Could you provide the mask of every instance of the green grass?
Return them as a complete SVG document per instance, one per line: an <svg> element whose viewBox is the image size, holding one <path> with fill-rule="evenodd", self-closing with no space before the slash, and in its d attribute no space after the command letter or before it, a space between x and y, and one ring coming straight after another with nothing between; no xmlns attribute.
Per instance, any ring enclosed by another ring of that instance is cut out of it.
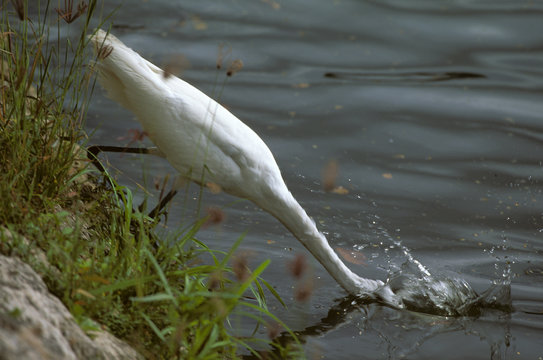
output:
<svg viewBox="0 0 543 360"><path fill-rule="evenodd" d="M100 182L101 175L89 168L85 152L78 147L87 139L82 127L94 84L88 53L85 49L89 24L97 9L97 1L90 1L85 11L62 9L57 12L50 1L40 1L38 18L27 18L25 1L12 1L20 6L18 12L5 1L1 10L0 67L2 71L0 119L0 250L3 254L20 257L33 266L43 277L52 293L62 300L82 328L90 334L96 330L105 329L128 342L149 359L214 359L237 358L241 352L249 352L258 357L274 358L301 357L299 343L281 345L263 336L255 336L267 324L281 324L285 331L296 337L266 306L265 293L271 294L281 300L275 292L261 277L270 261L266 261L250 271L241 260L236 264L235 250L242 240L242 235L228 253L221 253L208 248L196 238L205 218L160 240L154 230L157 221L134 209L131 190L121 186L112 178ZM238 317L254 323L254 332L245 336L237 336ZM67 41L55 35L61 28L73 32ZM203 262L203 254L211 261Z"/></svg>

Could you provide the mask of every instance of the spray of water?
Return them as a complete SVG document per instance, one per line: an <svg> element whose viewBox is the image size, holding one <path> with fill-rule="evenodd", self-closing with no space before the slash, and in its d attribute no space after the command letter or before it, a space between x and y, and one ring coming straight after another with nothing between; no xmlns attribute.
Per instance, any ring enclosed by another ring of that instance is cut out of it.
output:
<svg viewBox="0 0 543 360"><path fill-rule="evenodd" d="M511 308L510 286L511 280L511 262L506 255L507 241L504 237L502 244L491 248L488 253L495 258L496 279L486 291L479 295L473 289L464 279L437 274L432 274L411 252L399 239L392 237L384 227L379 224L379 217L374 215L370 223L370 227L375 235L382 239L381 243L385 248L384 254L387 258L389 278L386 285L392 292L405 306L409 310L426 313L447 316L467 316L478 315L482 309L491 307L510 312ZM402 265L398 268L398 257L404 259Z"/></svg>

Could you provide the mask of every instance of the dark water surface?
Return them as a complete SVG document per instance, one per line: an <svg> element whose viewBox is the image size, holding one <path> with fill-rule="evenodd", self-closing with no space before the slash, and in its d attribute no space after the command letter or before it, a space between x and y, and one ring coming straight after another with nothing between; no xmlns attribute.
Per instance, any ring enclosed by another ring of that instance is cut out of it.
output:
<svg viewBox="0 0 543 360"><path fill-rule="evenodd" d="M346 263L361 276L383 279L411 264L406 252L436 276L465 279L479 293L493 283L511 282L512 312L484 309L479 316L452 318L395 310L378 305L355 305L317 262L308 258L316 280L314 294L306 304L294 301L295 280L289 275L288 264L298 254L308 253L276 220L247 201L205 191L202 207L220 206L226 214L226 222L201 232L198 238L213 248L228 249L241 233L248 231L242 246L251 254L252 266L268 258L273 261L264 276L288 303L288 311L271 302L282 319L303 335L308 358L343 359L543 359L543 1L415 1L279 0L165 1L125 1L114 16L114 34L145 57L161 66L180 53L191 63L183 70L183 78L216 98L262 137L274 154L291 191L326 234L333 247L362 252L364 263L347 258ZM91 143L124 145L130 141L129 129L140 128L132 115L97 92L89 113L88 130L95 130ZM113 165L122 171L121 181L136 190L144 172L153 198L152 178L176 173L164 160L108 156ZM198 190L194 185L187 196L178 196L170 211L168 227L174 229L195 219ZM224 84L224 71L216 72L217 51L220 44L231 51L231 59L242 59L245 67ZM348 190L348 195L323 192L322 169L331 158L337 161L341 173L336 182ZM122 2L108 1L107 12Z"/></svg>

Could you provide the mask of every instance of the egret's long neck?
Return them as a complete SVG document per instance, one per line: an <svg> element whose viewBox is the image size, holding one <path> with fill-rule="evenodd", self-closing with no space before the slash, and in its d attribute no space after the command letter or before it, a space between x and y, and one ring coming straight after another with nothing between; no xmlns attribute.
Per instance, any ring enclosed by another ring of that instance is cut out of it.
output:
<svg viewBox="0 0 543 360"><path fill-rule="evenodd" d="M348 292L355 295L368 294L373 292L384 284L381 281L362 278L352 272L341 260L331 247L323 234L319 232L314 222L291 194L287 191L277 202L273 201L268 201L264 204L258 204L264 209L269 212L281 222L311 253L325 268L332 277Z"/></svg>

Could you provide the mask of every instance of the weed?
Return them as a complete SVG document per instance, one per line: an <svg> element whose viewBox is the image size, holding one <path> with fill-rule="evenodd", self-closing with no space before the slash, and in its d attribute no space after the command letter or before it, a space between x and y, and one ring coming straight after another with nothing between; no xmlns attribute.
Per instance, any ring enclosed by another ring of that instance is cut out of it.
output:
<svg viewBox="0 0 543 360"><path fill-rule="evenodd" d="M154 230L156 221L133 207L132 192L107 175L105 185L96 180L96 172L90 170L82 149L86 138L82 126L94 84L85 49L89 25L97 7L97 0L80 1L76 8L73 1L65 1L62 8L51 10L51 1L38 1L38 15L29 14L27 1L12 0L13 10L1 9L0 25L0 252L22 258L42 274L51 292L63 301L83 330L90 332L106 329L130 343L147 358L190 359L236 358L242 349L261 357L257 349L272 344L280 358L299 351L296 346L274 344L274 339L260 339L254 336L258 328L271 323L296 337L265 305L265 289L283 303L274 289L260 277L270 262L264 262L252 270L235 253L242 235L227 254L213 251L197 240L197 231L206 223L219 223L224 215L216 211L187 228L172 233L160 240ZM254 319L255 329L249 336L236 336L231 320L239 316ZM79 23L79 34L68 39L62 38L63 26ZM197 259L202 254L210 255L213 262L206 264ZM241 68L240 63L230 69L233 74ZM99 56L109 56L106 48ZM228 266L234 258L234 269Z"/></svg>

